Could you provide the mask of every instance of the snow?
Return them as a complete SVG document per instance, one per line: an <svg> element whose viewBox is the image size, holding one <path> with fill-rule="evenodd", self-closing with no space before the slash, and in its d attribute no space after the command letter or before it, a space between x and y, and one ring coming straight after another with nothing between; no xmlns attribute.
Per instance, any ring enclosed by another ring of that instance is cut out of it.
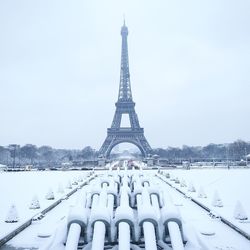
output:
<svg viewBox="0 0 250 250"><path fill-rule="evenodd" d="M134 214L132 208L128 206L124 205L125 206L120 206L116 209L115 218L115 222L121 221L123 220L133 222L134 220Z"/></svg>
<svg viewBox="0 0 250 250"><path fill-rule="evenodd" d="M228 220L244 231L250 234L250 223L242 223L238 220L234 218L234 210L236 202L239 200L244 208L246 214L250 214L250 201L249 197L250 183L250 169L216 169L218 168L212 169L197 169L185 170L179 169L164 171L164 172L184 180L189 183L191 182L197 186L202 186L206 191L206 199L199 197L199 193L195 193L189 192L187 188L175 183L171 181L171 185L175 186L187 194L187 196L190 196L205 205L219 215L221 215ZM224 206L223 207L219 206L214 207L212 204L216 191L218 196L220 200L219 204Z"/></svg>
<svg viewBox="0 0 250 250"><path fill-rule="evenodd" d="M115 212L115 220L111 217L109 204L113 205L113 200L107 202L109 196L113 198L116 191L112 177L106 175L102 177L109 179L109 186L105 185L101 188L101 178L91 181L89 186L85 186L72 195L69 199L62 202L48 213L41 221L36 221L8 243L15 247L32 248L44 246L46 242L53 249L64 249L63 243L67 235L67 226L70 221L85 221L89 218L91 224L101 219L112 226L116 221L123 220L138 222L150 218L159 223L155 204L149 204L150 192L159 194L165 206L160 211L164 214L160 219L174 218L181 221L184 235L189 240L184 250L192 250L197 249L197 245L202 245L204 249L222 249L245 250L250 249L250 242L217 219L209 216L207 211L201 208L154 175L156 171L150 170L141 172L137 170L133 176L131 171L128 175L136 180L134 183L139 201L138 213L128 207L128 195L127 176L123 170L118 173L124 178L126 184L120 187L126 197L123 207L118 207ZM169 183L213 210L214 214L222 215L247 232L250 228L250 223L241 223L248 221L243 219L249 212L250 206L247 194L250 186L248 182L250 175L249 170L195 169L197 170L169 170L172 181L168 178L164 178ZM52 171L44 172L4 173L0 175L0 189L5 190L8 186L8 191L0 193L3 201L0 206L0 232L6 233L41 211L72 190L65 188L68 182L79 181L82 172L71 172ZM19 219L19 223L4 223L11 204L16 204ZM29 204L35 194L38 198L41 209L29 209ZM186 185L180 185L184 183L189 183L198 188L198 192L191 192ZM213 197L215 201L223 200L223 207L212 206ZM49 193L48 190L54 192L55 200L47 200L45 196ZM97 198L92 210L88 207L92 192L93 199ZM142 180L149 180L150 186L146 183L142 188ZM8 185L12 180L16 181L16 185ZM101 197L93 193L101 191ZM182 180L181 183L176 183L176 179ZM61 189L65 189L65 193L59 192ZM85 208L84 199L88 200ZM157 196L153 194L151 200L153 195L158 202ZM105 173L98 170L98 174ZM74 189L78 185L73 185ZM87 216L82 218L83 214Z"/></svg>
<svg viewBox="0 0 250 250"><path fill-rule="evenodd" d="M5 220L5 222L9 223L13 223L18 222L18 215L15 205L11 205L11 206Z"/></svg>
<svg viewBox="0 0 250 250"><path fill-rule="evenodd" d="M240 201L237 201L234 211L234 218L241 220L247 220L248 218L246 213Z"/></svg>
<svg viewBox="0 0 250 250"><path fill-rule="evenodd" d="M214 193L213 197L212 204L214 207L223 207L223 203L217 191L217 189Z"/></svg>
<svg viewBox="0 0 250 250"><path fill-rule="evenodd" d="M40 204L38 199L36 195L32 198L32 199L31 203L29 207L31 209L39 209L40 208Z"/></svg>
<svg viewBox="0 0 250 250"><path fill-rule="evenodd" d="M173 202L174 204L178 202L183 204L183 206L178 206L179 211L180 211L183 223L183 231L187 239L191 240L193 244L188 243L184 250L191 249L189 250L198 249L193 245L205 245L200 249L217 250L219 249L224 250L228 249L237 250L246 250L250 249L250 242L242 236L234 231L230 229L225 225L218 219L210 217L208 214L208 212L198 206L173 188L166 184L163 188L165 192L172 196ZM213 232L214 236L208 236L204 235L204 232ZM187 188L183 189L183 190L188 192ZM196 197L197 193L192 193ZM194 173L192 173L191 177L193 177ZM201 199L202 201L207 199ZM214 177L214 171L213 174Z"/></svg>
<svg viewBox="0 0 250 250"><path fill-rule="evenodd" d="M45 197L47 200L54 200L55 199L54 194L54 193L51 188L48 190L48 192Z"/></svg>
<svg viewBox="0 0 250 250"><path fill-rule="evenodd" d="M81 226L80 225L76 223L72 223L69 229L67 240L65 248L65 250L73 250L78 248L78 242L80 238L81 228Z"/></svg>
<svg viewBox="0 0 250 250"><path fill-rule="evenodd" d="M201 198L207 198L207 196L205 192L203 187L201 186L199 189L198 193L198 197Z"/></svg>
<svg viewBox="0 0 250 250"><path fill-rule="evenodd" d="M57 200L66 195L62 193L64 187L70 179L77 178L81 174L86 175L86 172L64 171L28 171L26 172L0 172L0 188L1 192L0 213L0 238L6 235L26 221L34 216ZM12 204L14 204L19 217L18 223L6 223L5 220L8 213L9 209ZM55 200L47 200L45 197L47 193L51 187L51 191L55 190L54 192ZM39 203L41 208L33 209L39 205ZM66 190L64 191L68 192L71 190ZM60 187L60 190L57 188Z"/></svg>
<svg viewBox="0 0 250 250"><path fill-rule="evenodd" d="M170 238L171 238L172 248L178 250L184 250L184 248L181 234L178 224L175 222L171 221L168 223L168 227Z"/></svg>
<svg viewBox="0 0 250 250"><path fill-rule="evenodd" d="M190 182L188 189L188 191L192 192L196 192L196 190L192 182ZM175 181L175 183L176 183L176 182Z"/></svg>

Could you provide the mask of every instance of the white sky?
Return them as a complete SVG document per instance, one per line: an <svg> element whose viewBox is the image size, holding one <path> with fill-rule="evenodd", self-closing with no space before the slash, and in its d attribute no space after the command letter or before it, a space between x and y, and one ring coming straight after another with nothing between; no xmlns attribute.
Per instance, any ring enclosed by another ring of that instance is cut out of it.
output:
<svg viewBox="0 0 250 250"><path fill-rule="evenodd" d="M144 0L128 0L124 1L110 0L69 1L65 0L0 0L0 145L33 143L39 145L49 145L59 148L83 148L86 144L99 149L106 136L106 130L111 124L115 109L114 103L117 99L119 82L121 41L120 31L124 13L129 31L128 38L132 91L141 126L145 128L145 135L152 147L160 147L190 145L203 145L213 142L218 143L229 142L237 139L250 140L250 121L249 117L250 105L250 0L171 0L148 1Z"/></svg>

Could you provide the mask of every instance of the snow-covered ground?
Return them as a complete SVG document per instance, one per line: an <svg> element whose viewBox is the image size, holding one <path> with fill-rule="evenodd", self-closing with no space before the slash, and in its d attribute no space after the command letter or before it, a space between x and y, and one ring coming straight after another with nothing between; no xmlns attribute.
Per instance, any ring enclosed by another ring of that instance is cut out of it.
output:
<svg viewBox="0 0 250 250"><path fill-rule="evenodd" d="M63 196L72 190L66 188L68 182L83 176L86 181L87 172L79 171L64 172L58 171L39 172L3 173L0 174L1 201L0 206L0 236L1 238L23 222L31 217ZM250 188L250 170L246 169L203 169L179 170L164 170L164 174L169 173L171 178L164 178L174 186L198 200L219 214L226 218L246 232L250 233L250 224L248 220L243 223L233 217L235 205L239 199L248 216L250 215L250 201L248 198L248 191ZM154 184L159 186L159 190L164 190L172 196L174 205L180 210L186 231L189 232L193 231L199 234L201 239L209 244L209 249L214 250L246 250L250 249L250 241L245 238L224 224L219 220L211 218L205 210L201 208L155 176L157 170L142 171ZM79 196L79 191L53 209L40 221L35 222L7 244L16 247L21 247L27 249L36 248L44 245L49 238L45 239L38 236L44 234L52 234L56 229L60 223L66 223L68 214L71 207L74 206L76 198ZM8 224L4 222L8 211L11 204L15 204L19 215L19 223ZM34 195L37 195L42 209L33 210L29 209L30 204ZM214 207L212 203L215 191L217 191L223 204L223 207ZM46 200L45 197L51 187L55 195L56 200ZM172 180L177 177L180 181L185 180L187 187L183 187ZM198 198L198 192L202 186L207 198ZM197 191L193 192L188 191L191 182ZM58 188L60 185L64 187L64 193L58 193ZM98 171L98 174L108 173L106 171ZM202 233L215 234L210 236L200 234ZM138 173L141 171L137 170L133 173ZM190 247L185 249L194 250ZM87 189L87 186L82 189Z"/></svg>
<svg viewBox="0 0 250 250"><path fill-rule="evenodd" d="M206 211L197 205L193 202L186 198L180 193L168 185L166 184L163 188L172 196L174 205L179 209L181 215L187 232L194 230L195 232L206 244L207 249L212 250L246 250L250 249L250 241L245 238L238 233L231 229L223 223L218 219L210 217ZM188 236L192 239L192 234Z"/></svg>
<svg viewBox="0 0 250 250"><path fill-rule="evenodd" d="M84 180L88 172L82 171L29 171L25 172L0 172L0 188L1 192L0 199L0 239L16 228L27 220L34 216L57 200L61 198L72 190L67 188L68 183L76 179L77 180L82 176ZM5 220L9 210L12 204L15 204L19 219L18 223L6 223ZM32 199L36 195L40 204L40 209L29 209ZM55 200L47 200L45 197L48 192L50 188L54 192ZM74 188L74 184L72 187Z"/></svg>
<svg viewBox="0 0 250 250"><path fill-rule="evenodd" d="M250 219L250 200L249 196L250 184L250 169L193 169L189 170L174 170L164 171L165 173L169 172L171 179L178 177L180 181L185 180L187 187L181 187L181 184L177 184L172 180L170 183L189 195L202 203L218 214L221 215L241 229L250 234L250 220L244 221L238 220L234 218L234 212L237 201L241 203L243 208ZM222 202L223 207L216 207L212 205L215 191L218 194ZM207 197L208 198L202 198L198 197L200 187L202 187ZM196 190L196 192L190 192L189 187L191 183L192 183Z"/></svg>

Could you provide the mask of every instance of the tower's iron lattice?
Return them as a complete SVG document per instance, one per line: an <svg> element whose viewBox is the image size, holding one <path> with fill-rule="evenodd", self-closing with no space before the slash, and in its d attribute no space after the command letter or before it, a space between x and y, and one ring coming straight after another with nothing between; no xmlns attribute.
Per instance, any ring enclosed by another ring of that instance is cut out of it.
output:
<svg viewBox="0 0 250 250"><path fill-rule="evenodd" d="M127 44L128 29L125 24L121 27L122 45L121 58L120 81L118 99L116 103L116 109L114 117L112 123L111 128L107 128L107 136L102 146L99 151L99 154L105 157L109 157L110 153L114 146L124 142L131 143L137 146L140 150L143 156L146 157L152 150L144 135L144 129L140 127L138 117L135 111L135 102L133 102L132 95L130 80L129 66L128 53L128 42ZM121 120L123 114L128 114L130 123L130 127L121 127Z"/></svg>

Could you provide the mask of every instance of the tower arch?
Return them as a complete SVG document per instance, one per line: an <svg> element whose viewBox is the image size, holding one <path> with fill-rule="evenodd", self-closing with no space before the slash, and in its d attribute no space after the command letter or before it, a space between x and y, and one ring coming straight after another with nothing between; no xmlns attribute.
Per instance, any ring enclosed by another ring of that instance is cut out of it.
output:
<svg viewBox="0 0 250 250"><path fill-rule="evenodd" d="M140 151L143 157L146 157L147 156L145 151L141 145L139 144L141 143L138 143L132 140L125 139L123 140L118 140L116 141L112 144L110 146L106 153L106 157L109 158L111 153L112 149L116 146L123 143L129 143L135 145Z"/></svg>

